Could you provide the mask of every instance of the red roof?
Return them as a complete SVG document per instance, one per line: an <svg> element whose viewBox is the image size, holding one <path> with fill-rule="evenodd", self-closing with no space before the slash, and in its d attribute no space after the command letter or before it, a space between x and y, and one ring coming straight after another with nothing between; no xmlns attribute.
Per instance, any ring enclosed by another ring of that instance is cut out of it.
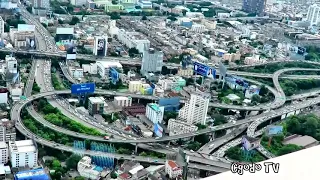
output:
<svg viewBox="0 0 320 180"><path fill-rule="evenodd" d="M178 167L176 163L173 161L169 160L168 163L169 166L173 169Z"/></svg>

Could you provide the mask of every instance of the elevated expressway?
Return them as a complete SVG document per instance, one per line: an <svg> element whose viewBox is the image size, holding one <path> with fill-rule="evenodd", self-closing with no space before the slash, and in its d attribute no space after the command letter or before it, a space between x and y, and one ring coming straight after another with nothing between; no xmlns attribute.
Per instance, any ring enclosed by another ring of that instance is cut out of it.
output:
<svg viewBox="0 0 320 180"><path fill-rule="evenodd" d="M279 109L273 110L267 113L266 113L256 116L256 120L251 123L248 127L247 131L247 135L251 137L257 137L264 133L265 129L265 128L262 129L256 132L255 131L258 126L262 123L272 119L281 115L293 112L297 110L303 109L310 106L316 105L320 103L320 97L317 97L312 99L303 101L297 104L293 105L289 105ZM283 92L282 88L281 88L277 77L279 77L282 73L290 71L320 71L320 69L316 69L296 68L289 68L291 69L286 69L280 70L274 73L275 77L273 78L273 82L277 90L282 94ZM213 155L221 158L225 155L225 151L231 147L237 146L237 145L241 144L241 138L238 138L226 144L213 154ZM266 157L271 158L275 156L269 152L262 146L261 146L256 149Z"/></svg>

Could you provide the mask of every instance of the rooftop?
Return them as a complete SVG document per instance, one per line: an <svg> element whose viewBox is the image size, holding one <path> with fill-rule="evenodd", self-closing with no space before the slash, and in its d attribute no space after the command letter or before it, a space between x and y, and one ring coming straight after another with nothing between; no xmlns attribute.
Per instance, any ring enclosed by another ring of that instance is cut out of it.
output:
<svg viewBox="0 0 320 180"><path fill-rule="evenodd" d="M13 141L9 142L9 146L11 147L13 151L20 153L25 152L35 152L37 150L32 140L23 140L21 141Z"/></svg>
<svg viewBox="0 0 320 180"><path fill-rule="evenodd" d="M7 144L4 142L0 142L0 149L7 148Z"/></svg>
<svg viewBox="0 0 320 180"><path fill-rule="evenodd" d="M104 68L108 68L113 67L122 68L122 65L117 61L97 61L97 63L102 65Z"/></svg>
<svg viewBox="0 0 320 180"><path fill-rule="evenodd" d="M173 161L169 160L168 161L168 165L173 169L178 168L177 164Z"/></svg>
<svg viewBox="0 0 320 180"><path fill-rule="evenodd" d="M89 97L89 101L92 103L104 103L104 98L102 97Z"/></svg>
<svg viewBox="0 0 320 180"><path fill-rule="evenodd" d="M161 111L161 109L160 109L158 104L153 103L149 103L148 106L150 107L155 111Z"/></svg>
<svg viewBox="0 0 320 180"><path fill-rule="evenodd" d="M300 146L305 147L312 144L317 142L317 140L310 136L296 136L296 137L289 139L285 140L287 139L284 140L283 144L294 144Z"/></svg>

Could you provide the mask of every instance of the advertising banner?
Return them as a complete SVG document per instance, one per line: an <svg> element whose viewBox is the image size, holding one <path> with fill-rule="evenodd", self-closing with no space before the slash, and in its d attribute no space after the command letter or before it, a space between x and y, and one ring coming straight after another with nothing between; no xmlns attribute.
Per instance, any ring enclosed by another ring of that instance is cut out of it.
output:
<svg viewBox="0 0 320 180"><path fill-rule="evenodd" d="M268 126L267 131L268 136L275 136L281 134L283 131L283 126Z"/></svg>
<svg viewBox="0 0 320 180"><path fill-rule="evenodd" d="M76 58L77 48L72 44L67 44L69 45L65 45L67 53L66 55L66 59L69 60L75 60Z"/></svg>
<svg viewBox="0 0 320 180"><path fill-rule="evenodd" d="M35 38L26 38L27 48L28 49L35 49L36 47L36 43Z"/></svg>
<svg viewBox="0 0 320 180"><path fill-rule="evenodd" d="M81 94L90 93L94 93L95 89L95 84L93 83L84 83L82 84L73 84L71 87L71 93L74 94Z"/></svg>
<svg viewBox="0 0 320 180"><path fill-rule="evenodd" d="M216 75L216 70L210 67L205 65L198 62L194 62L194 70L196 74L211 78L215 79Z"/></svg>
<svg viewBox="0 0 320 180"><path fill-rule="evenodd" d="M110 67L109 76L109 77L112 83L115 84L119 81L119 73L115 70L117 69L111 68Z"/></svg>
<svg viewBox="0 0 320 180"><path fill-rule="evenodd" d="M154 123L154 133L155 133L157 137L162 137L163 135L163 129L160 125L156 123L155 125Z"/></svg>
<svg viewBox="0 0 320 180"><path fill-rule="evenodd" d="M105 52L104 54L106 48L106 44L105 39L98 39L97 48L97 55L100 56L104 56Z"/></svg>

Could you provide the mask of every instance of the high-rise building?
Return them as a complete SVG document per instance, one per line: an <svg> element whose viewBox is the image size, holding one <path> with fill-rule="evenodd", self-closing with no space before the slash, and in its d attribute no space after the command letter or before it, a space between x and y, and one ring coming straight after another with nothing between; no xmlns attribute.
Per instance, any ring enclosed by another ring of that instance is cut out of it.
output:
<svg viewBox="0 0 320 180"><path fill-rule="evenodd" d="M251 13L255 14L259 16L263 16L264 14L265 4L265 0L243 0L243 8L242 6L243 11L244 11L251 14Z"/></svg>
<svg viewBox="0 0 320 180"><path fill-rule="evenodd" d="M96 36L95 38L94 36L94 41L93 54L97 56L107 56L107 52L108 46L107 48L108 41L108 37L106 36L102 37L100 36Z"/></svg>
<svg viewBox="0 0 320 180"><path fill-rule="evenodd" d="M0 15L0 34L1 36L4 32L4 27L5 23L2 17Z"/></svg>
<svg viewBox="0 0 320 180"><path fill-rule="evenodd" d="M37 144L34 144L33 140L22 140L20 141L9 141L9 151L11 163L12 163L12 167L29 167L31 168L37 166L38 155L38 151L36 145Z"/></svg>
<svg viewBox="0 0 320 180"><path fill-rule="evenodd" d="M140 70L142 74L144 74L150 72L161 72L163 63L163 57L164 55L162 51L157 51L152 48L148 48L150 49L144 51L143 54L142 61L141 70Z"/></svg>
<svg viewBox="0 0 320 180"><path fill-rule="evenodd" d="M6 143L4 142L0 142L0 164L6 164L8 161L8 147Z"/></svg>
<svg viewBox="0 0 320 180"><path fill-rule="evenodd" d="M90 97L89 100L88 106L88 110L90 115L99 114L103 114L104 108L104 103L105 101L103 97Z"/></svg>
<svg viewBox="0 0 320 180"><path fill-rule="evenodd" d="M4 125L3 127L1 123L0 125L0 142L5 142L6 138L6 128Z"/></svg>
<svg viewBox="0 0 320 180"><path fill-rule="evenodd" d="M32 4L34 8L40 8L49 9L50 7L50 0L31 0L31 4Z"/></svg>
<svg viewBox="0 0 320 180"><path fill-rule="evenodd" d="M319 23L320 19L320 6L319 6L316 4L312 5L311 5L308 10L307 17L307 22L308 20L311 24L312 25L317 25Z"/></svg>
<svg viewBox="0 0 320 180"><path fill-rule="evenodd" d="M185 121L189 124L196 124L198 123L205 124L206 119L208 110L209 103L211 95L207 93L195 91L191 93L191 96L189 101L185 103L184 107L181 108L179 112L178 119Z"/></svg>
<svg viewBox="0 0 320 180"><path fill-rule="evenodd" d="M163 118L164 114L164 107L154 103L148 103L146 109L146 117L155 124L158 123L162 123Z"/></svg>

